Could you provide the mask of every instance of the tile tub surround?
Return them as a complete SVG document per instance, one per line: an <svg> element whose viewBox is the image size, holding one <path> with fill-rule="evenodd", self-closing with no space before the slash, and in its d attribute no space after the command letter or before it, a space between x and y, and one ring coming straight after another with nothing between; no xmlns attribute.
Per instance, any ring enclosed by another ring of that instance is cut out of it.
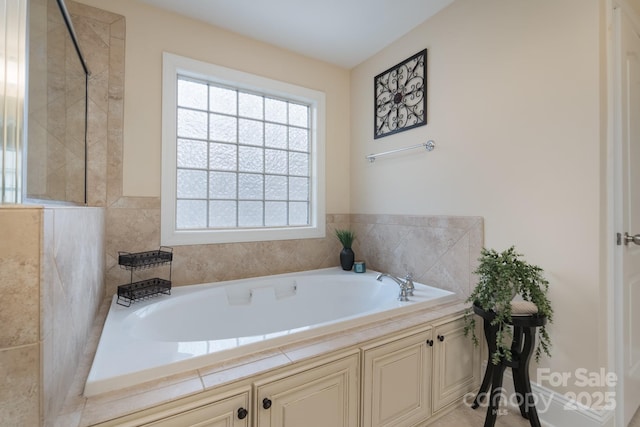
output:
<svg viewBox="0 0 640 427"><path fill-rule="evenodd" d="M53 421L62 406L80 360L95 316L103 294L103 257L104 214L102 208L68 207L45 208L36 206L20 205L14 206L0 205L0 291L4 303L0 315L0 376L5 380L0 383L0 420L8 425L45 426L53 425Z"/></svg>
<svg viewBox="0 0 640 427"><path fill-rule="evenodd" d="M326 218L327 227L325 239L314 239L184 246L174 246L173 282L176 286L236 279L339 266L338 256L341 246L335 236L335 228L352 228L356 234L354 249L357 259L366 261L368 268L401 276L411 271L416 281L468 296L476 283L473 275L483 243L483 219L479 217L377 215L346 214L329 214ZM117 252L123 250L134 252L160 247L160 215L159 200L122 200L118 206L109 208L107 214L106 268L107 297L115 293L117 285L128 282L130 274L117 265Z"/></svg>
<svg viewBox="0 0 640 427"><path fill-rule="evenodd" d="M41 301L40 316L42 391L42 406L44 425L49 427L61 409L85 350L98 309L103 300L104 284L104 209L87 207L64 207L54 208L44 207L43 214L42 270L40 286Z"/></svg>
<svg viewBox="0 0 640 427"><path fill-rule="evenodd" d="M2 298L2 307L0 314L0 375L3 380L0 383L0 420L9 425L38 425L40 421L39 411L41 386L39 373L40 349L39 325L40 305L39 295L40 277L40 251L42 210L19 206L0 205L0 284L0 294Z"/></svg>
<svg viewBox="0 0 640 427"><path fill-rule="evenodd" d="M401 277L411 272L415 281L454 292L466 298L476 285L477 280L473 272L477 267L477 261L484 242L484 223L482 217L441 216L369 215L349 214L350 226L356 233L354 248L356 259L365 260L368 267Z"/></svg>

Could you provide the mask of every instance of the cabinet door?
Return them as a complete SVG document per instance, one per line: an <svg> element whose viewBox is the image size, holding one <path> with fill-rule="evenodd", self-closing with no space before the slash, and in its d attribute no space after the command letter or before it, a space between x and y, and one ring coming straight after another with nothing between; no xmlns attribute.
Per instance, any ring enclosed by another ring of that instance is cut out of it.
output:
<svg viewBox="0 0 640 427"><path fill-rule="evenodd" d="M256 384L257 407L256 412L256 427L358 427L359 391L359 354L354 354L348 357L292 375Z"/></svg>
<svg viewBox="0 0 640 427"><path fill-rule="evenodd" d="M376 347L365 349L363 361L363 388L362 392L363 404L363 427L395 427L412 426L427 419L431 413L431 384L432 352L431 329L411 336L387 343Z"/></svg>
<svg viewBox="0 0 640 427"><path fill-rule="evenodd" d="M434 413L452 403L460 401L465 394L472 391L479 383L480 371L479 349L473 343L471 336L464 336L464 317L459 317L447 322L435 325L434 330L434 356L433 407Z"/></svg>
<svg viewBox="0 0 640 427"><path fill-rule="evenodd" d="M247 410L249 407L249 391L240 395L235 396L172 415L164 417L159 420L143 424L143 426L164 427L249 427L249 422L250 418ZM242 413L241 409L247 411Z"/></svg>

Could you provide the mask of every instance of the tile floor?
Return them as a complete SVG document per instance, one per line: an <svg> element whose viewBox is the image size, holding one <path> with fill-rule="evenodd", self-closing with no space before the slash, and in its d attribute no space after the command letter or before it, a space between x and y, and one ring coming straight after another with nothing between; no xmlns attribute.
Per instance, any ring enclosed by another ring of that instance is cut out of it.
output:
<svg viewBox="0 0 640 427"><path fill-rule="evenodd" d="M429 427L483 427L486 413L486 408L479 408L475 410L463 405L434 423ZM519 412L512 410L507 410L505 414L500 415L495 423L495 427L530 427L529 421L521 417Z"/></svg>
<svg viewBox="0 0 640 427"><path fill-rule="evenodd" d="M486 413L486 408L480 408L474 410L466 406L462 406L434 423L429 427L483 427ZM494 427L530 427L529 421L521 417L517 410L507 410L506 414L499 416ZM638 410L630 423L628 427L640 427L640 410ZM580 427L578 426L555 426L558 427Z"/></svg>

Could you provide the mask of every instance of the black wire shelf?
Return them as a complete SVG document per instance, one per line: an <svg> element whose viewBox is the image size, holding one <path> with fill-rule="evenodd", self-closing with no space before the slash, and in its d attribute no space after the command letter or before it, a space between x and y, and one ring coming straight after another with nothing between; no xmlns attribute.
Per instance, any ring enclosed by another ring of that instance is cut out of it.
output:
<svg viewBox="0 0 640 427"><path fill-rule="evenodd" d="M135 270L151 268L172 262L173 257L172 248L166 247L160 247L160 250L133 253L120 251L119 253L118 262L121 267L128 270Z"/></svg>
<svg viewBox="0 0 640 427"><path fill-rule="evenodd" d="M171 278L173 254L173 249L169 247L160 247L159 250L132 253L130 252L119 252L118 262L121 268L130 271L130 283L117 286L117 304L127 307L130 307L132 303L163 294L170 295L172 283ZM169 279L155 278L147 279L133 282L133 272L137 270L147 269L160 266L163 265L169 265Z"/></svg>
<svg viewBox="0 0 640 427"><path fill-rule="evenodd" d="M118 286L118 295L117 304L129 307L134 302L147 299L162 294L171 295L171 281L158 278L153 278Z"/></svg>

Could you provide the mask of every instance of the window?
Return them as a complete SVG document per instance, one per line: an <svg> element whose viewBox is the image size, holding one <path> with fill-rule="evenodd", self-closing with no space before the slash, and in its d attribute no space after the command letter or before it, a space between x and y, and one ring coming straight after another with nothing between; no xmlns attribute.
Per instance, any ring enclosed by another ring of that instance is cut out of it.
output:
<svg viewBox="0 0 640 427"><path fill-rule="evenodd" d="M324 237L324 95L316 91L165 53L163 59L162 234L162 244L172 245Z"/></svg>

